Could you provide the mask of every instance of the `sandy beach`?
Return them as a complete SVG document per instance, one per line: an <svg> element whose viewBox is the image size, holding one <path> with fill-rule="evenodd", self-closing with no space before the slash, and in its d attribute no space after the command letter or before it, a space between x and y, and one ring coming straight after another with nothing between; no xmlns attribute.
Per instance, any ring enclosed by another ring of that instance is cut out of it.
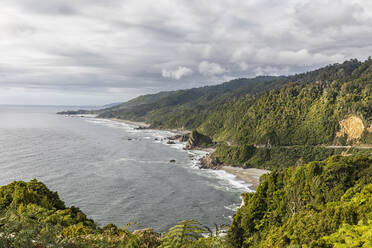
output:
<svg viewBox="0 0 372 248"><path fill-rule="evenodd" d="M110 120L126 123L132 125L137 126L141 128L149 128L151 125L145 122L139 122L126 120L115 118L110 118ZM166 131L172 132L176 134L182 134L180 135L191 133L191 131L182 129L177 129L159 128L152 128L150 129Z"/></svg>
<svg viewBox="0 0 372 248"><path fill-rule="evenodd" d="M259 184L259 179L261 175L268 173L270 173L270 171L261 169L254 168L250 168L246 169L236 167L224 166L221 169L226 171L227 172L248 183L252 184L255 189L256 189Z"/></svg>

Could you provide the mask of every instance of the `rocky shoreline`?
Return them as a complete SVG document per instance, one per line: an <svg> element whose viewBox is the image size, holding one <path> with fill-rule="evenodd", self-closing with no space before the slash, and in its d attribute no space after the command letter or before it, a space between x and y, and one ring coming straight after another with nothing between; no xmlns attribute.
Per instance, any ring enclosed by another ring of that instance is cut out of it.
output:
<svg viewBox="0 0 372 248"><path fill-rule="evenodd" d="M215 150L216 144L207 136L203 135L196 131L192 131L175 129L159 129L157 130L167 131L175 133L175 135L167 137L167 144L174 144L177 142L185 143L184 150L195 150L204 151L208 153L199 159L199 163L200 161L199 169L223 170L241 180L252 185L255 189L259 183L259 179L261 175L269 173L270 171L261 169L253 168L246 168L236 167L224 164L217 158L212 155ZM154 129L148 124L144 122L137 122L119 119L114 118L113 121L119 121L128 124L133 125L138 127L135 129ZM170 163L174 163L177 161L171 161L170 159Z"/></svg>
<svg viewBox="0 0 372 248"><path fill-rule="evenodd" d="M255 190L259 184L261 175L265 174L270 173L270 171L261 169L253 168L246 168L230 166L223 163L217 158L212 155L215 149L215 146L201 146L198 139L193 138L192 133L187 134L178 134L174 136L168 137L167 140L172 142L176 141L185 143L185 150L199 150L207 152L207 154L200 158L199 161L200 162L199 169L223 170L248 184L252 185ZM210 144L215 144L211 142Z"/></svg>

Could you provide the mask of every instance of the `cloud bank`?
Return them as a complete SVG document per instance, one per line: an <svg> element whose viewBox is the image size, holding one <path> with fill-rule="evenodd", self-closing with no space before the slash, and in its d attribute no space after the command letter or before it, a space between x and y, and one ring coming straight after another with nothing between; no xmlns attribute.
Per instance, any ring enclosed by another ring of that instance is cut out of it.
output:
<svg viewBox="0 0 372 248"><path fill-rule="evenodd" d="M193 71L190 69L186 67L179 66L178 69L171 71L171 70L169 71L165 69L162 70L162 76L166 78L179 79L180 79L185 76L193 74Z"/></svg>
<svg viewBox="0 0 372 248"><path fill-rule="evenodd" d="M25 104L99 104L126 100L140 94L219 83L227 79L260 75L276 75L297 73L352 58L366 59L372 52L372 2L367 0L258 0L242 1L182 0L178 1L164 0L153 1L149 0L3 0L0 10L0 52L2 56L0 63L0 103Z"/></svg>

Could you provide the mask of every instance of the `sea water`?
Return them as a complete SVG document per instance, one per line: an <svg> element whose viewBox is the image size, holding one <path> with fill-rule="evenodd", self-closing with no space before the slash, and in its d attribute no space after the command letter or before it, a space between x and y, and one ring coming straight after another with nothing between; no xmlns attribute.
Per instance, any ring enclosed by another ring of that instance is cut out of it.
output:
<svg viewBox="0 0 372 248"><path fill-rule="evenodd" d="M216 224L229 224L234 213L241 202L240 196L242 192L252 190L251 186L240 181L224 171L200 170L198 166L198 159L206 153L199 151L185 151L182 143L167 145L166 138L175 134L166 131L152 130L138 130L135 126L111 120L88 117L74 117L54 114L67 107L44 107L0 106L0 185L4 185L16 180L29 180L35 178L43 182L53 191L58 191L60 197L68 206L75 205L101 225L112 223L121 226L133 221L137 223L136 228L152 227L158 231L165 231L179 221L185 219L193 219L212 228ZM175 164L169 161L176 160Z"/></svg>

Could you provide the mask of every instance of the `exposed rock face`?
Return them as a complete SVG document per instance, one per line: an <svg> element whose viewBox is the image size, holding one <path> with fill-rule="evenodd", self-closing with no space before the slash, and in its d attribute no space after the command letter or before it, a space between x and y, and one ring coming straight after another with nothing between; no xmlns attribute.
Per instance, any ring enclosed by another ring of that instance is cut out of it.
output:
<svg viewBox="0 0 372 248"><path fill-rule="evenodd" d="M206 148L212 146L213 144L212 140L207 136L204 135L200 133L195 130L194 132L193 130L189 137L186 144L186 149L190 149L201 148Z"/></svg>
<svg viewBox="0 0 372 248"><path fill-rule="evenodd" d="M339 137L347 136L347 141L350 142L354 140L359 140L361 137L365 128L363 122L359 117L355 116L351 116L339 122L340 127L340 131L336 133L336 136Z"/></svg>
<svg viewBox="0 0 372 248"><path fill-rule="evenodd" d="M222 162L217 159L219 158L214 157L212 153L206 155L199 160L201 163L201 167L199 168L208 169L218 169L222 167L223 165L223 163Z"/></svg>
<svg viewBox="0 0 372 248"><path fill-rule="evenodd" d="M167 138L170 140L177 140L181 142L186 142L189 138L189 134L180 134L173 136Z"/></svg>

